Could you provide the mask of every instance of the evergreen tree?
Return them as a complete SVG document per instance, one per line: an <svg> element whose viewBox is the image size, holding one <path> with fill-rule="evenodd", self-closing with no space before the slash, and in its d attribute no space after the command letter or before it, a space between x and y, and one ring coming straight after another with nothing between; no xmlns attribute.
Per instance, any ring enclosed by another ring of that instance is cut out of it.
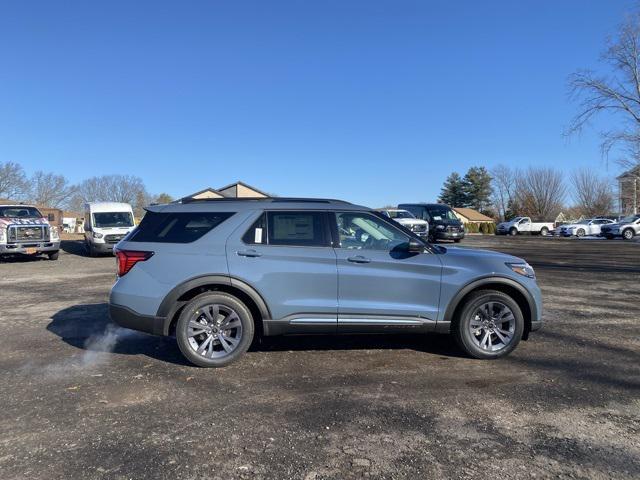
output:
<svg viewBox="0 0 640 480"><path fill-rule="evenodd" d="M463 206L471 208L483 213L487 211L491 204L492 187L491 182L491 177L485 167L471 167L467 172L462 182L465 203Z"/></svg>
<svg viewBox="0 0 640 480"><path fill-rule="evenodd" d="M463 207L466 203L465 186L463 180L457 172L453 172L446 179L441 191L438 201L453 207Z"/></svg>

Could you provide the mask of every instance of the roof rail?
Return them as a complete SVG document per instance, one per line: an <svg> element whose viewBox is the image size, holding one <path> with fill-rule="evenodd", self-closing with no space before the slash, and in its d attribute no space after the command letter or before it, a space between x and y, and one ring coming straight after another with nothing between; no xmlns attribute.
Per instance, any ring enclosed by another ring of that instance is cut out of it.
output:
<svg viewBox="0 0 640 480"><path fill-rule="evenodd" d="M205 202L221 202L240 201L247 202L252 201L278 203L329 203L350 204L350 202L336 199L312 198L277 197L251 198L223 197L225 198L203 198L199 199L195 198L183 198L179 201L183 204Z"/></svg>

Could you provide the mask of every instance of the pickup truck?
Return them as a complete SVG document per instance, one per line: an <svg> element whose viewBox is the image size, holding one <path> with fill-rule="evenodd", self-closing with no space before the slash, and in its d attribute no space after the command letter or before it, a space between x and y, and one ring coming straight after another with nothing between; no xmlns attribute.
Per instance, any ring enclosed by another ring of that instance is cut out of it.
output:
<svg viewBox="0 0 640 480"><path fill-rule="evenodd" d="M406 210L398 209L380 209L378 211L387 217L402 225L421 237L429 237L429 223L424 220L416 218L413 214Z"/></svg>
<svg viewBox="0 0 640 480"><path fill-rule="evenodd" d="M34 255L42 254L47 255L50 260L58 260L60 244L59 232L55 226L50 225L48 221L35 206L20 204L0 205L0 258L6 255Z"/></svg>
<svg viewBox="0 0 640 480"><path fill-rule="evenodd" d="M539 234L544 236L548 235L550 231L554 229L554 222L532 222L530 217L515 217L509 221L498 224L496 231L496 235L509 235L513 236L526 233L529 234Z"/></svg>

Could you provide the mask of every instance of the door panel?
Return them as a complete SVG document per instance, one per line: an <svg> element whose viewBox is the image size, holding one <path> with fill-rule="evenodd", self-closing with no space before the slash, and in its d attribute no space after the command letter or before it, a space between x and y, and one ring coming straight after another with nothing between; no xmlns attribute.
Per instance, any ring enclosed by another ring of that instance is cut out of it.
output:
<svg viewBox="0 0 640 480"><path fill-rule="evenodd" d="M338 271L338 327L340 331L369 331L427 327L434 326L438 314L442 265L438 255L430 253L410 254L403 249L402 237L408 238L401 230L389 235L387 229L396 228L391 225L380 226L381 236L393 236L387 248L383 248L384 240L378 237L376 230L369 230L368 225L354 220L348 213L337 213L340 248L336 248ZM367 213L358 213L373 223L381 221ZM363 241L369 234L375 237L372 241L367 238Z"/></svg>
<svg viewBox="0 0 640 480"><path fill-rule="evenodd" d="M262 295L271 313L271 321L283 323L295 327L290 330L304 330L305 326L313 326L310 331L335 331L337 319L337 269L335 251L329 246L295 246L293 238L286 238L290 245L269 245L266 235L261 235L263 229L268 228L266 222L252 224L257 218L253 218L242 227L227 242L227 256L231 275L246 282L252 286ZM281 325L277 325L279 333L286 333L286 329ZM247 244L248 239L266 243ZM277 231L283 232L282 221ZM322 229L327 225L323 217ZM291 227L300 229L300 223ZM260 229L256 236L255 228Z"/></svg>

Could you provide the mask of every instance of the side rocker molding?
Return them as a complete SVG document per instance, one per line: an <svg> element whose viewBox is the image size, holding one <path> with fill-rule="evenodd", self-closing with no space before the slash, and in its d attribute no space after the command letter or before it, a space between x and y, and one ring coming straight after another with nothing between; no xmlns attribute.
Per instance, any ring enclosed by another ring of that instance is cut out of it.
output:
<svg viewBox="0 0 640 480"><path fill-rule="evenodd" d="M249 297L254 302L258 309L263 320L271 319L268 307L264 300L256 290L244 281L225 275L205 275L188 280L173 288L165 297L159 307L156 316L164 319L164 326L163 331L164 335L168 335L171 321L176 311L181 307L183 302L177 301L181 296L193 289L207 285L221 285L235 288L241 291Z"/></svg>

